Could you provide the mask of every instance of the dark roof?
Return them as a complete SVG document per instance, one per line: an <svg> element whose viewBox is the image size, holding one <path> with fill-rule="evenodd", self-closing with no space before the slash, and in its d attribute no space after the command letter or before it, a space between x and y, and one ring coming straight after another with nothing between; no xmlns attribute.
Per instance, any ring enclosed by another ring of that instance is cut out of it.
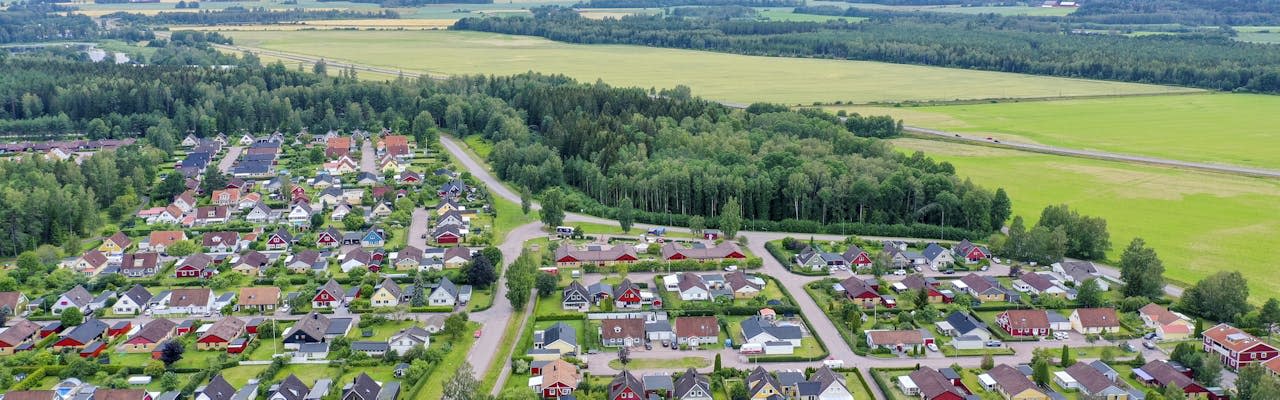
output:
<svg viewBox="0 0 1280 400"><path fill-rule="evenodd" d="M926 366L912 372L909 376L912 382L920 389L920 393L927 399L931 399L947 392L951 392L963 396L963 392L951 383L943 374L936 370Z"/></svg>
<svg viewBox="0 0 1280 400"><path fill-rule="evenodd" d="M943 254L949 252L944 248L935 243L929 243L929 245L924 249L923 254L927 259L932 260Z"/></svg>
<svg viewBox="0 0 1280 400"><path fill-rule="evenodd" d="M1088 363L1078 362L1065 370L1072 377L1089 393L1094 394L1098 393L1114 385L1112 381Z"/></svg>
<svg viewBox="0 0 1280 400"><path fill-rule="evenodd" d="M1172 385L1182 389L1194 383L1192 379L1188 377L1166 362L1159 360L1153 360L1144 365L1140 369L1148 375L1155 379L1158 384L1165 386Z"/></svg>
<svg viewBox="0 0 1280 400"><path fill-rule="evenodd" d="M613 288L613 296L616 298L620 297L624 294L629 291L634 290L638 293L639 291L639 287L633 283L630 279L624 278L618 285Z"/></svg>
<svg viewBox="0 0 1280 400"><path fill-rule="evenodd" d="M356 341L350 343L351 350L365 352L385 352L389 350L390 346L387 342L371 341Z"/></svg>
<svg viewBox="0 0 1280 400"><path fill-rule="evenodd" d="M961 335L967 334L985 326L982 322L977 320L969 315L959 311L955 311L947 316L946 321L949 324Z"/></svg>
<svg viewBox="0 0 1280 400"><path fill-rule="evenodd" d="M674 393L677 397L686 394L695 388L701 388L705 393L710 394L711 392L708 378L700 374L693 368L688 368L675 382L675 388Z"/></svg>
<svg viewBox="0 0 1280 400"><path fill-rule="evenodd" d="M354 379L350 394L354 395L363 400L375 400L380 392L381 388L376 381L375 381L365 373L362 373Z"/></svg>
<svg viewBox="0 0 1280 400"><path fill-rule="evenodd" d="M132 338L143 338L153 343L158 343L176 328L176 324L170 320L161 318L150 321L139 330Z"/></svg>
<svg viewBox="0 0 1280 400"><path fill-rule="evenodd" d="M772 323L763 319L758 316L752 316L742 321L740 325L745 338L749 339L758 336L761 332L766 333L780 340L799 339L802 337L802 330L797 326L788 325L780 326L776 326Z"/></svg>
<svg viewBox="0 0 1280 400"><path fill-rule="evenodd" d="M101 336L108 328L108 324L96 319L90 319L69 331L65 337L73 339L82 344L88 343L96 338Z"/></svg>
<svg viewBox="0 0 1280 400"><path fill-rule="evenodd" d="M1021 372L1014 368L1006 364L1001 364L990 370L988 374L1005 393L1012 395L1021 393L1027 390L1037 390L1036 385Z"/></svg>
<svg viewBox="0 0 1280 400"><path fill-rule="evenodd" d="M132 288L125 293L123 297L128 297L134 300L136 304L145 306L150 301L153 296L146 288L139 284L135 284Z"/></svg>
<svg viewBox="0 0 1280 400"><path fill-rule="evenodd" d="M212 325L201 338L213 337L228 341L241 335L244 331L246 323L238 318L229 316L222 319Z"/></svg>
<svg viewBox="0 0 1280 400"><path fill-rule="evenodd" d="M286 336L286 340L292 340L296 333L301 332L305 334L312 340L320 341L324 337L330 323L329 318L326 316L317 312L312 312L301 319L293 326L291 330Z"/></svg>
<svg viewBox="0 0 1280 400"><path fill-rule="evenodd" d="M608 398L615 399L626 389L630 388L632 392L639 396L643 395L644 389L642 381L634 376L631 372L624 370L621 374L617 375L609 384L608 389L609 394Z"/></svg>
<svg viewBox="0 0 1280 400"><path fill-rule="evenodd" d="M92 301L93 297L82 285L78 285L63 294L63 297L65 297L75 305L78 306L83 306L88 304Z"/></svg>
<svg viewBox="0 0 1280 400"><path fill-rule="evenodd" d="M201 393L213 400L231 400L234 396L237 390L233 387L219 374L213 377L208 385L206 385Z"/></svg>
<svg viewBox="0 0 1280 400"><path fill-rule="evenodd" d="M543 330L542 343L550 343L561 340L573 345L577 346L576 334L576 330L572 327L562 322L558 322L544 331Z"/></svg>
<svg viewBox="0 0 1280 400"><path fill-rule="evenodd" d="M392 296L398 299L402 297L403 293L401 288L395 281L388 277L380 284L380 288L387 290Z"/></svg>
<svg viewBox="0 0 1280 400"><path fill-rule="evenodd" d="M442 277L440 281L436 290L439 291L443 291L451 296L451 297L456 298L458 294L458 288L446 277Z"/></svg>

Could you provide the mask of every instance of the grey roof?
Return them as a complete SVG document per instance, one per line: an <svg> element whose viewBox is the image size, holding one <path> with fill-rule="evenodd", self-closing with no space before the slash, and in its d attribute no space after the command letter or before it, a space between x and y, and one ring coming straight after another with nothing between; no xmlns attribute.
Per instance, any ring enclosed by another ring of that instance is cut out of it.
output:
<svg viewBox="0 0 1280 400"><path fill-rule="evenodd" d="M139 284L135 284L132 288L127 291L124 296L132 299L136 304L145 305L150 301L153 296L146 288Z"/></svg>
<svg viewBox="0 0 1280 400"><path fill-rule="evenodd" d="M776 373L777 379L782 386L792 386L807 380L802 372L794 371L780 371Z"/></svg>
<svg viewBox="0 0 1280 400"><path fill-rule="evenodd" d="M740 326L745 338L751 338L757 336L763 332L781 340L794 339L800 339L803 335L801 329L797 326L774 326L771 322L764 320L758 316L754 316L740 322Z"/></svg>
<svg viewBox="0 0 1280 400"><path fill-rule="evenodd" d="M299 347L298 351L306 353L321 353L328 352L329 347L328 343L301 343Z"/></svg>
<svg viewBox="0 0 1280 400"><path fill-rule="evenodd" d="M797 394L800 396L816 396L821 394L822 390L822 382L806 381L797 383Z"/></svg>
<svg viewBox="0 0 1280 400"><path fill-rule="evenodd" d="M931 243L924 249L923 254L926 259L932 260L948 251L944 248L935 243Z"/></svg>
<svg viewBox="0 0 1280 400"><path fill-rule="evenodd" d="M458 295L458 290L454 283L449 280L448 277L442 277L437 287L436 291L443 291L455 299Z"/></svg>
<svg viewBox="0 0 1280 400"><path fill-rule="evenodd" d="M365 373L361 373L358 377L355 378L349 393L363 400L376 400L381 389L377 382L375 381ZM342 397L346 398L347 394Z"/></svg>
<svg viewBox="0 0 1280 400"><path fill-rule="evenodd" d="M86 344L102 335L108 328L108 324L96 319L90 319L69 331L65 337L73 339L82 344Z"/></svg>
<svg viewBox="0 0 1280 400"><path fill-rule="evenodd" d="M670 375L664 374L647 374L642 377L643 385L646 391L655 390L665 390L670 391L674 389L674 384Z"/></svg>
<svg viewBox="0 0 1280 400"><path fill-rule="evenodd" d="M660 321L646 322L645 327L646 333L659 332L672 332L672 328L668 320L661 320Z"/></svg>
<svg viewBox="0 0 1280 400"><path fill-rule="evenodd" d="M236 389L232 386L223 378L221 374L218 374L211 379L209 384L199 391L212 400L231 400L235 395Z"/></svg>
<svg viewBox="0 0 1280 400"><path fill-rule="evenodd" d="M560 340L564 341L575 346L577 345L576 330L572 327L562 322L557 322L557 323L543 331L542 339L543 339L542 343L551 343Z"/></svg>
<svg viewBox="0 0 1280 400"><path fill-rule="evenodd" d="M701 388L705 393L710 394L711 390L708 378L700 374L694 368L688 368L675 382L674 392L676 396L682 396L688 393L695 388ZM650 389L646 381L646 390Z"/></svg>
<svg viewBox="0 0 1280 400"><path fill-rule="evenodd" d="M75 305L79 307L89 304L92 300L92 296L82 285L78 285L63 294L64 298L65 297Z"/></svg>
<svg viewBox="0 0 1280 400"><path fill-rule="evenodd" d="M326 335L341 335L348 331L352 321L352 318L332 318L325 332Z"/></svg>
<svg viewBox="0 0 1280 400"><path fill-rule="evenodd" d="M350 343L350 346L353 351L369 352L385 352L391 348L387 342L369 341L357 341Z"/></svg>
<svg viewBox="0 0 1280 400"><path fill-rule="evenodd" d="M293 374L289 375L276 386L275 393L277 393L286 400L303 400L310 390L304 383Z"/></svg>
<svg viewBox="0 0 1280 400"><path fill-rule="evenodd" d="M963 335L981 329L986 326L982 322L975 319L969 315L959 311L954 311L946 317L946 322L952 326L958 334Z"/></svg>
<svg viewBox="0 0 1280 400"><path fill-rule="evenodd" d="M318 341L322 340L328 328L331 324L329 317L314 311L299 320L290 330L285 336L285 342L288 343L296 342L295 335L300 332L306 335L309 339L302 342L307 343L313 340Z"/></svg>

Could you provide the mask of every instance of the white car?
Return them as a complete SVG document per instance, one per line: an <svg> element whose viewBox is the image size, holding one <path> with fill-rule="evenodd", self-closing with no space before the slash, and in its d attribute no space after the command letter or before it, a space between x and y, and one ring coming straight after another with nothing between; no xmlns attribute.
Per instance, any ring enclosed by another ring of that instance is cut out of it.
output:
<svg viewBox="0 0 1280 400"><path fill-rule="evenodd" d="M1069 333L1060 331L1054 333L1053 337L1059 340L1065 340L1069 339Z"/></svg>
<svg viewBox="0 0 1280 400"><path fill-rule="evenodd" d="M899 269L894 271L894 275L903 276L907 275L906 274L906 271L902 269Z"/></svg>
<svg viewBox="0 0 1280 400"><path fill-rule="evenodd" d="M724 268L724 271L729 272L733 272L738 270L738 268L736 265L732 265Z"/></svg>
<svg viewBox="0 0 1280 400"><path fill-rule="evenodd" d="M939 350L936 344L937 343L929 343L927 346L928 349L933 352L938 352Z"/></svg>

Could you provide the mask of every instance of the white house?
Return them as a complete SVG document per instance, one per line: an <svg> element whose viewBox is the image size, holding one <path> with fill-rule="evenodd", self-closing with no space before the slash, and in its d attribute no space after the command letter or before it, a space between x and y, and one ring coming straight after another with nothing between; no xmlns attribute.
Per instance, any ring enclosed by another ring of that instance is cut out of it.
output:
<svg viewBox="0 0 1280 400"><path fill-rule="evenodd" d="M430 343L430 334L422 328L415 326L402 330L389 338L388 342L390 349L402 355L416 346L428 347Z"/></svg>

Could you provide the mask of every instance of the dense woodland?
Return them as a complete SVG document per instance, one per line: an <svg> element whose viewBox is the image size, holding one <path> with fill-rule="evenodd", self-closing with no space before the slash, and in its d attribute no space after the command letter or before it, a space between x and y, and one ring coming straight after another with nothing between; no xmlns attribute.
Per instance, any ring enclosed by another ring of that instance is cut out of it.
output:
<svg viewBox="0 0 1280 400"><path fill-rule="evenodd" d="M197 12L161 12L154 15L120 12L107 15L106 18L117 18L125 22L157 25L180 24L214 25L229 24L275 23L310 20L359 19L381 18L395 19L400 17L398 13L392 10L369 12L346 10L308 10L299 8L290 10L271 10L264 8L254 8L231 7L221 10L209 10Z"/></svg>
<svg viewBox="0 0 1280 400"><path fill-rule="evenodd" d="M48 7L40 6L27 7L23 6L13 6L0 13L0 44L62 40L89 40L99 37L99 28L89 17L80 15L69 17L53 15L48 13Z"/></svg>
<svg viewBox="0 0 1280 400"><path fill-rule="evenodd" d="M846 15L871 17L866 22L792 22L722 21L659 16L632 16L619 19L594 20L583 18L567 8L546 7L535 9L533 17L469 18L458 21L453 28L546 37L554 40L578 43L614 43L718 51L754 55L851 59L1110 80L1181 85L1223 90L1243 90L1272 93L1280 92L1280 49L1275 46L1237 42L1224 34L1159 35L1140 37L1105 35L1064 34L1061 24L1026 18L1014 18L991 15L972 16L940 13L900 13L851 9Z"/></svg>
<svg viewBox="0 0 1280 400"><path fill-rule="evenodd" d="M367 3L378 4L382 7L392 8L393 7L414 7L433 4L493 4L494 0L317 0L321 2L336 1L347 1L359 3Z"/></svg>
<svg viewBox="0 0 1280 400"><path fill-rule="evenodd" d="M1172 24L1221 26L1226 25L1242 26L1253 25L1267 26L1280 24L1280 0L1254 0L1250 1L1232 0L1090 0L1081 2L1081 6L1071 15L1069 19L1115 24Z"/></svg>
<svg viewBox="0 0 1280 400"><path fill-rule="evenodd" d="M732 6L755 7L795 7L804 5L804 0L589 0L575 5L575 7L590 8L643 8L689 6Z"/></svg>

